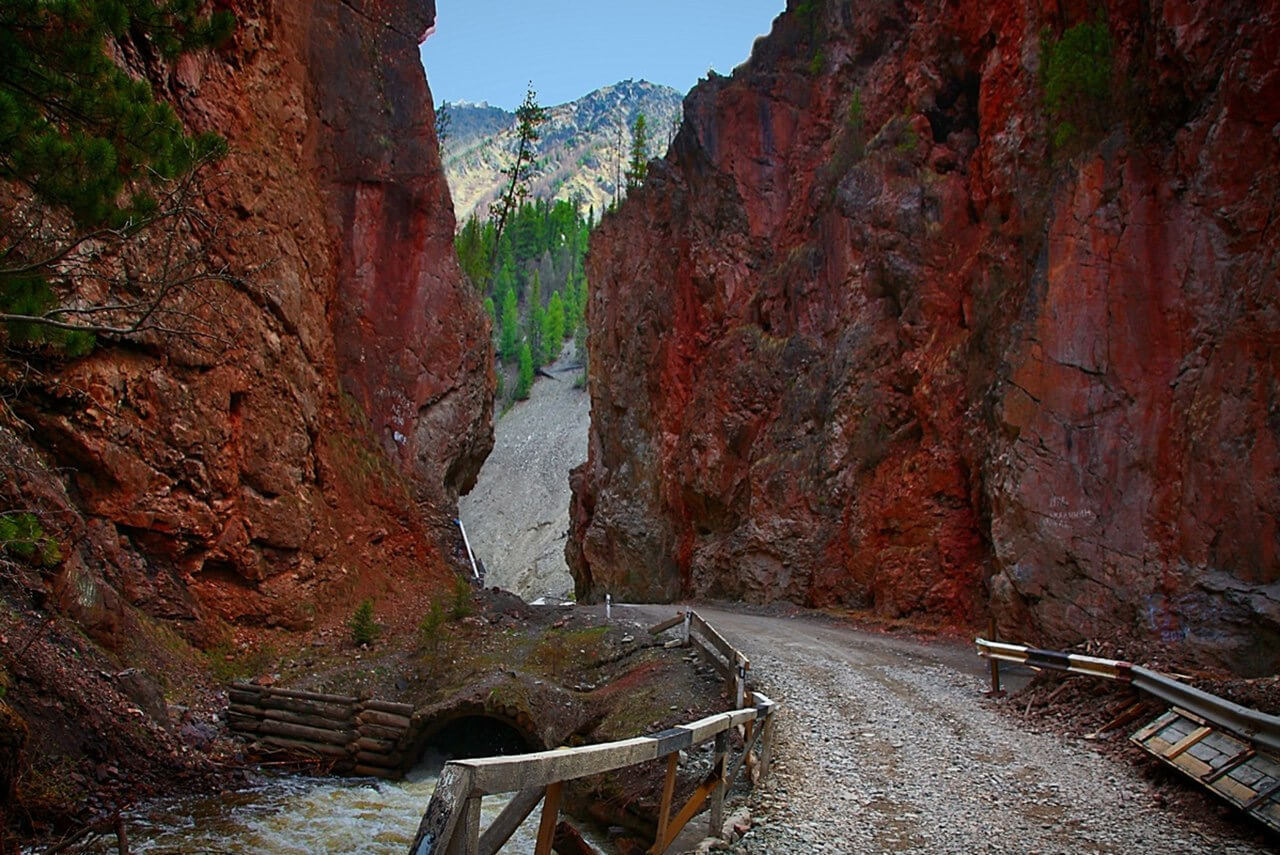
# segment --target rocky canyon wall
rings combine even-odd
[[[124,50],[193,129],[223,134],[230,152],[206,181],[208,230],[195,248],[210,266],[233,274],[207,286],[185,307],[213,337],[151,336],[128,342],[102,341],[89,357],[46,364],[35,375],[8,378],[14,416],[3,428],[5,498],[12,507],[33,507],[62,548],[63,559],[34,582],[110,648],[135,631],[138,612],[169,621],[201,641],[234,624],[304,627],[329,608],[348,615],[353,599],[388,587],[443,585],[455,535],[450,521],[459,491],[468,489],[490,447],[493,378],[487,323],[452,254],[453,214],[434,135],[431,101],[417,47],[435,21],[431,0],[235,0],[236,32],[222,49],[184,57],[171,67]]]
[[[733,76],[705,80],[685,100],[685,121],[672,151],[595,235],[589,260],[591,429],[588,464],[575,471],[569,560],[582,598],[711,596],[835,605],[970,626],[994,612],[1004,634],[1049,646],[1095,637],[1158,639],[1250,674],[1280,667],[1280,297],[1277,281],[1280,190],[1280,4],[967,2],[794,2]],[[1103,35],[1104,87],[1051,109],[1049,78],[1083,62],[1060,48],[1085,26]]]

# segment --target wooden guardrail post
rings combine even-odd
[[[563,787],[563,782],[557,781],[547,786],[544,798],[543,810],[540,821],[535,850],[535,855],[550,855]]]
[[[759,760],[759,768],[758,781],[763,782],[769,770],[774,736],[775,714],[768,714],[763,723],[763,731],[761,735],[761,744]]]
[[[673,752],[667,756],[667,765],[660,805],[657,831],[655,839],[655,846],[666,838],[668,829],[678,766],[678,752]]]
[[[447,855],[479,855],[480,828],[481,816],[481,796],[470,796],[464,801],[452,839],[447,850]]]
[[[715,735],[713,762],[713,773],[716,779],[710,798],[710,835],[719,837],[724,821],[724,800],[726,789],[725,773],[726,769],[728,738],[728,731],[723,731]]]

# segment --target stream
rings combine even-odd
[[[238,855],[312,855],[325,852],[347,855],[402,855],[407,852],[431,795],[443,760],[422,766],[403,781],[337,777],[265,776],[257,783],[229,793],[163,801],[133,810],[126,818],[132,853],[234,853]],[[535,810],[501,851],[515,853],[533,853],[541,808]],[[485,797],[481,828],[486,827],[504,807],[510,795]],[[116,851],[114,835],[107,835],[88,851],[105,855]],[[599,848],[605,844],[582,831]]]

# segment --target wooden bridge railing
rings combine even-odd
[[[656,634],[684,623],[683,640],[698,647],[726,677],[736,708],[657,733],[609,743],[518,755],[452,761],[445,765],[410,850],[411,855],[493,855],[504,844],[541,801],[543,807],[534,855],[549,854],[565,781],[616,770],[663,758],[667,759],[656,838],[648,853],[664,853],[685,825],[710,800],[710,833],[718,835],[723,824],[723,798],[742,768],[755,764],[762,779],[768,768],[777,704],[762,694],[745,690],[749,661],[692,610],[650,629]],[[672,814],[679,751],[711,740],[716,743],[712,769],[681,808]],[[482,834],[480,826],[482,797],[509,791],[517,794]],[[737,758],[730,757],[729,732],[735,727],[743,728],[743,750]]]

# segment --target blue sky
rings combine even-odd
[[[552,105],[573,100],[599,87],[630,78],[665,84],[685,92],[711,68],[725,75],[749,56],[754,38],[768,32],[773,18],[785,8],[785,0],[653,0],[644,3],[577,0],[437,0],[436,32],[423,44],[421,51],[434,101],[483,101],[512,110],[522,100],[528,80],[532,80],[541,104]]]

